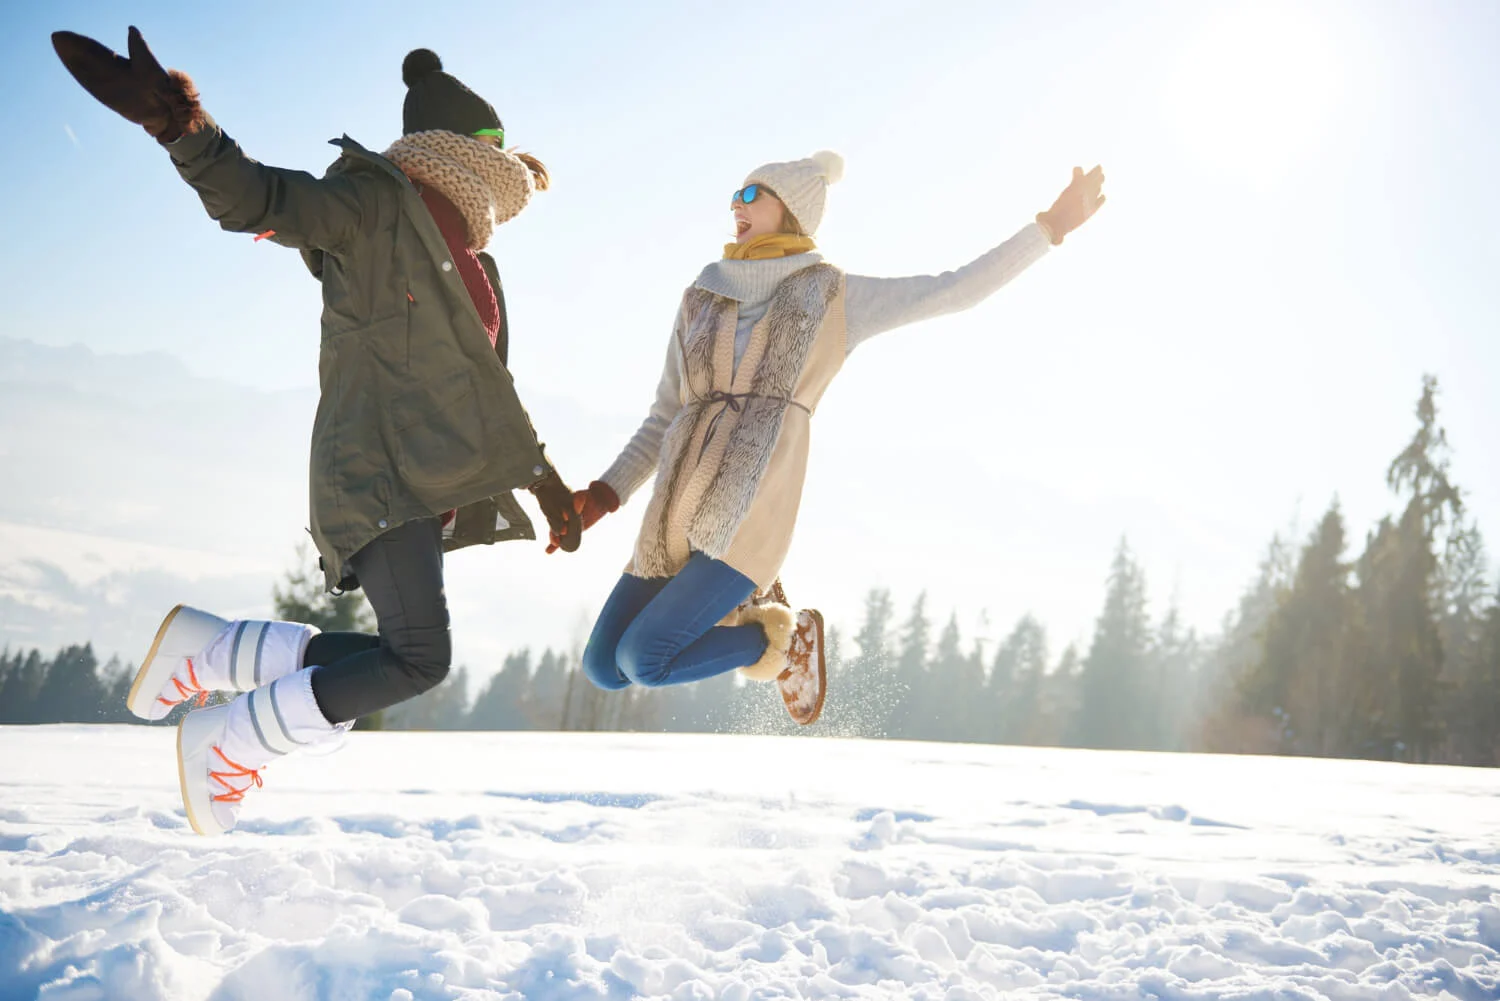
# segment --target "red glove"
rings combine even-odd
[[[582,529],[586,530],[594,525],[606,514],[618,510],[620,502],[615,490],[605,482],[596,480],[591,483],[588,489],[577,491],[573,494],[574,509],[580,516]],[[559,538],[552,533],[550,543],[545,551],[550,554],[559,548]]]

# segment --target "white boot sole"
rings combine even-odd
[[[213,641],[227,622],[219,617],[179,603],[169,612],[158,629],[151,646],[139,669],[126,699],[127,708],[137,717],[152,721],[164,718],[176,706],[163,704],[159,699],[185,658],[195,657]]]
[[[177,744],[180,788],[187,817],[194,831],[200,835],[210,836],[222,834],[227,830],[215,818],[212,803],[213,790],[208,775],[215,743],[224,730],[224,717],[229,713],[229,705],[221,705],[188,713],[178,725]]]
[[[158,696],[176,671],[176,657],[158,657],[161,646],[179,612],[185,607],[179,604],[169,612],[158,629],[151,646],[138,671],[126,700],[127,708],[140,719],[158,720],[170,713],[172,707],[162,705],[158,700]]]

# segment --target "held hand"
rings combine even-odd
[[[1061,244],[1066,235],[1079,227],[1091,217],[1105,201],[1102,189],[1104,175],[1100,166],[1096,166],[1086,174],[1081,167],[1074,167],[1072,181],[1049,209],[1038,214],[1036,219],[1050,231],[1051,241],[1055,246]]]
[[[160,143],[169,143],[201,127],[203,116],[194,84],[187,75],[175,70],[167,72],[155,58],[138,30],[131,26],[128,35],[128,58],[119,55],[93,39],[68,31],[54,32],[51,37],[56,52],[69,72],[96,99],[126,119],[141,126]]]
[[[554,469],[542,479],[529,487],[539,504],[549,524],[549,536],[563,551],[572,552],[577,550],[581,541],[582,530],[580,517],[574,506],[573,494]]]
[[[574,508],[581,520],[581,529],[585,531],[593,526],[606,514],[617,510],[620,504],[617,494],[606,482],[596,480],[592,482],[587,490],[576,491],[573,495]],[[550,554],[560,548],[558,535],[553,534],[546,552]]]

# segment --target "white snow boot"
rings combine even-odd
[[[311,671],[299,671],[236,698],[233,702],[191,712],[179,723],[177,747],[181,792],[188,820],[198,835],[223,834],[235,826],[245,794],[263,784],[259,771],[272,761],[302,747],[321,743],[346,731],[348,726],[329,723],[316,704],[311,685]]]
[[[228,620],[185,605],[177,605],[164,619],[130,689],[126,703],[131,712],[144,720],[160,720],[179,704],[196,697],[200,704],[214,691],[250,691],[300,669],[308,642],[319,630],[303,623],[248,620]]]
[[[787,655],[787,667],[777,678],[777,684],[787,709],[793,720],[801,725],[811,724],[819,718],[825,702],[827,683],[823,617],[817,610],[803,610],[798,612]]]

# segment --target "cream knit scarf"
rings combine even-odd
[[[483,142],[448,131],[435,130],[405,135],[382,153],[415,183],[430,185],[447,197],[459,210],[466,222],[469,249],[479,251],[487,245],[495,226],[510,220],[525,207],[533,193],[532,173],[514,154]]]

